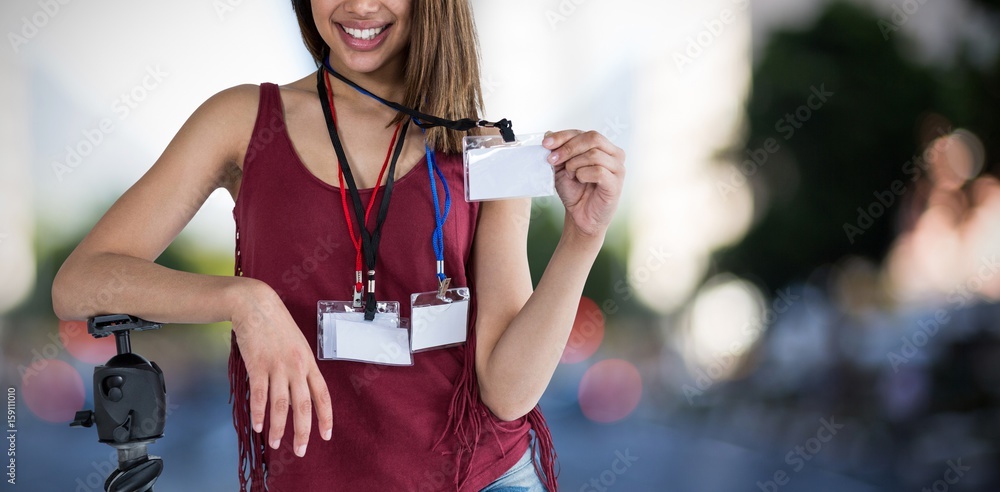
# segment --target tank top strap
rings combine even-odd
[[[260,85],[260,92],[257,115],[254,128],[249,142],[245,159],[245,165],[261,160],[266,160],[269,154],[276,151],[273,145],[274,141],[285,139],[286,134],[283,109],[280,96],[280,89],[276,84],[265,82]]]
[[[260,84],[260,103],[258,109],[258,122],[260,122],[262,115],[281,114],[280,89],[278,85],[270,82],[264,82]]]

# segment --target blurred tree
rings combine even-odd
[[[601,307],[605,317],[622,313],[637,316],[653,316],[652,312],[638,301],[627,285],[627,270],[624,256],[629,248],[627,240],[609,239],[613,237],[618,238],[624,234],[609,234],[590,272],[582,295],[592,299]],[[554,197],[542,199],[536,199],[533,203],[529,229],[527,253],[533,284],[537,285],[560,239],[563,223],[562,204]]]
[[[52,283],[57,272],[71,253],[83,239],[87,231],[84,231],[67,242],[41,247],[36,239],[35,251],[38,256],[36,267],[36,282],[31,295],[21,304],[6,315],[12,317],[54,316],[51,297]],[[213,262],[214,258],[208,258],[204,251],[187,243],[182,236],[168,246],[155,262],[166,267],[189,272],[219,274],[220,267]],[[35,238],[46,238],[56,235],[47,233],[46,227],[52,227],[45,224],[38,224],[39,231]],[[109,208],[111,204],[98,208],[102,214]],[[99,216],[88,222],[96,225]],[[229,272],[232,268],[231,259],[228,266]]]
[[[913,45],[901,30],[884,37],[877,14],[853,3],[837,2],[830,5],[808,29],[774,33],[753,72],[753,92],[747,106],[748,137],[745,147],[735,150],[755,195],[755,225],[740,243],[716,253],[717,268],[758,279],[771,290],[808,277],[814,269],[851,254],[881,261],[896,234],[894,219],[904,199],[891,191],[896,179],[912,191],[913,161],[928,140],[962,126],[982,137],[988,158],[996,160],[1000,125],[996,109],[1000,106],[997,76],[1000,58],[987,69],[978,68],[964,53],[948,67],[926,67],[911,59]],[[979,0],[983,8],[994,8],[996,0]],[[812,94],[826,89],[826,102]],[[765,162],[755,165],[753,155]]]

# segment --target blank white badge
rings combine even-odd
[[[413,307],[411,311],[412,325],[412,351],[416,352],[422,350],[461,343],[466,340],[469,301],[455,301],[445,304],[439,304],[420,307]]]
[[[412,358],[409,347],[409,334],[407,328],[397,328],[366,321],[353,321],[339,318],[336,322],[336,354],[338,359],[344,359],[390,365],[412,365]]]
[[[466,192],[466,201],[500,200],[513,198],[550,196],[556,194],[553,167],[546,161],[551,152],[542,146],[544,134],[518,135],[515,142],[507,143],[498,135],[468,136],[463,138],[463,146]]]

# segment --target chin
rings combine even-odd
[[[373,53],[347,53],[346,56],[342,53],[332,53],[331,64],[336,60],[340,60],[341,65],[352,72],[364,74],[374,73],[389,64],[390,58],[384,55]]]

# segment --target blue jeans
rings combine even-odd
[[[496,480],[485,487],[479,492],[547,492],[547,490],[536,473],[534,467],[532,460],[532,450],[530,446],[521,459],[500,477]]]

